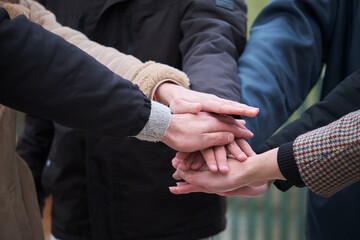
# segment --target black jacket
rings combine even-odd
[[[175,152],[163,144],[142,142],[135,139],[117,140],[90,136],[57,124],[53,125],[34,118],[28,118],[25,133],[20,140],[18,151],[29,163],[39,184],[42,175],[42,183],[46,190],[53,194],[52,232],[56,237],[66,239],[188,239],[198,239],[216,234],[225,229],[225,199],[216,195],[196,194],[176,196],[169,192],[168,187],[176,183],[172,178],[173,169],[170,162]],[[192,89],[212,93],[225,98],[240,101],[240,88],[237,73],[237,60],[244,47],[246,36],[246,7],[244,1],[172,0],[95,1],[83,0],[52,1],[46,0],[46,7],[55,13],[59,22],[82,31],[92,39],[105,45],[112,46],[123,52],[133,55],[144,61],[153,60],[171,65],[185,71],[191,80]],[[46,161],[45,154],[50,148],[49,160],[42,173],[42,167]],[[54,134],[54,138],[48,137]]]
[[[0,8],[0,72],[1,76],[0,87],[0,103],[9,107],[57,121],[63,124],[99,134],[118,137],[123,136],[136,135],[144,126],[148,120],[150,112],[150,101],[139,90],[136,86],[116,75],[100,64],[87,54],[57,36],[30,22],[23,15],[11,20],[4,8]],[[105,101],[118,104],[104,104]]]

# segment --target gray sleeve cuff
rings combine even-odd
[[[168,127],[170,123],[171,117],[171,112],[169,108],[164,105],[154,101],[151,101],[151,110],[149,119],[145,126],[139,134],[134,137],[138,138],[138,139],[147,141],[156,142],[161,141],[161,140],[165,134]]]

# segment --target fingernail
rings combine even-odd
[[[223,166],[220,168],[221,172],[226,173],[229,171],[229,168],[225,166]]]
[[[182,175],[185,173],[183,170],[177,169],[177,170],[181,176]]]
[[[238,159],[247,159],[247,156],[243,153],[242,153],[238,155]]]
[[[217,172],[218,170],[218,169],[217,165],[210,165],[209,167],[212,172]]]

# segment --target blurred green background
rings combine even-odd
[[[246,0],[248,7],[248,20],[247,24],[248,34],[250,29],[250,28],[255,19],[261,10],[263,8],[271,1],[269,0]],[[249,37],[249,34],[248,35]]]

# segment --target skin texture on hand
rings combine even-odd
[[[239,138],[225,146],[218,146],[212,147],[196,152],[190,153],[178,152],[172,161],[174,168],[186,171],[190,169],[197,170],[201,168],[204,163],[208,166],[209,170],[216,173],[219,169],[223,173],[228,173],[229,169],[227,161],[227,156],[231,156],[240,161],[245,161],[248,156],[252,156],[256,155],[249,144],[243,138]]]
[[[216,194],[221,196],[232,197],[236,196],[249,197],[255,197],[260,196],[266,193],[269,189],[272,182],[268,182],[263,185],[257,186],[245,186],[231,191],[225,192],[218,192],[209,190],[204,187],[191,185],[185,182],[177,182],[177,187],[169,187],[170,191],[174,194],[182,194],[194,192],[200,192],[212,194]],[[183,192],[179,192],[178,188],[179,189]]]
[[[277,164],[277,153],[278,149],[277,148],[261,154],[249,157],[246,161],[241,162],[234,159],[228,159],[229,168],[229,172],[225,174],[218,172],[211,172],[204,164],[201,169],[197,170],[182,171],[178,169],[174,174],[173,177],[178,180],[183,179],[186,183],[181,183],[174,187],[170,187],[170,191],[175,194],[183,194],[193,192],[200,192],[215,193],[220,195],[233,196],[237,195],[242,196],[254,196],[264,194],[268,189],[271,182],[275,179],[285,179],[282,175]]]
[[[258,114],[259,109],[235,102],[219,98],[214,95],[189,90],[183,87],[169,82],[164,82],[156,89],[156,97],[158,101],[170,107],[173,114],[172,120],[166,134],[162,140],[167,145],[177,150],[182,149],[181,151],[188,152],[202,150],[209,156],[213,153],[209,150],[204,150],[211,147],[216,146],[215,150],[216,158],[226,163],[225,149],[221,146],[228,144],[233,141],[234,137],[239,138],[250,138],[254,136],[244,125],[244,120],[239,120],[234,124],[234,119],[227,116],[220,116],[224,114],[231,115],[243,115],[253,117]],[[222,114],[220,115],[210,115],[219,120],[212,123],[216,125],[211,126],[210,120],[202,122],[194,123],[190,119],[195,120],[194,116],[190,117],[189,113],[193,114],[197,114],[204,118],[203,112]],[[187,136],[191,136],[191,132],[200,134],[202,135],[193,135],[190,140]],[[223,168],[223,171],[227,171],[227,166],[223,167],[224,164],[220,164]],[[181,132],[188,135],[179,136]],[[217,165],[212,165],[217,171]],[[182,124],[180,118],[184,121]],[[229,126],[225,126],[226,122]],[[182,116],[179,114],[186,114]]]
[[[165,135],[161,141],[176,150],[186,152],[192,152],[208,148],[212,146],[220,146],[228,144],[233,141],[235,137],[244,137],[253,134],[247,130],[246,130],[241,127],[241,122],[229,116],[220,115],[202,112],[195,114],[172,114],[170,124]]]
[[[247,105],[228,100],[222,99],[211,94],[202,93],[190,90],[178,85],[169,82],[165,82],[160,85],[157,89],[155,93],[158,101],[170,107],[171,111],[178,114],[183,113],[197,113],[201,111],[207,112],[211,112],[220,114],[239,115],[244,115],[249,117],[253,117],[257,115],[260,109],[247,106]]]

